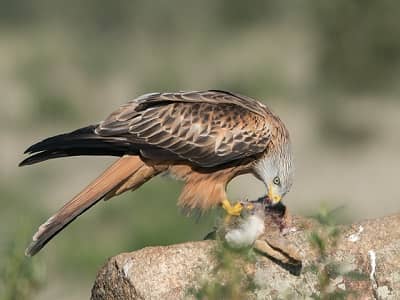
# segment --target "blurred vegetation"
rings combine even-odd
[[[3,93],[0,103],[0,132],[9,149],[1,164],[14,167],[2,169],[0,180],[0,216],[1,248],[11,248],[22,255],[25,245],[13,242],[11,238],[21,235],[14,230],[21,223],[32,231],[53,212],[61,201],[58,193],[71,195],[75,192],[74,177],[83,178],[73,170],[83,162],[76,160],[49,163],[45,166],[14,171],[24,147],[47,134],[70,130],[98,120],[120,104],[142,93],[161,90],[182,90],[216,88],[230,90],[267,100],[294,103],[301,100],[323,116],[317,120],[321,138],[338,147],[352,141],[358,145],[369,142],[376,134],[370,123],[361,123],[346,109],[347,96],[368,93],[383,102],[398,97],[400,73],[400,3],[388,0],[378,1],[307,1],[299,2],[275,0],[246,2],[237,0],[205,1],[116,1],[96,0],[80,1],[20,0],[14,1],[0,0],[0,81]],[[164,179],[156,179],[133,194],[128,194],[106,205],[100,204],[71,225],[40,254],[46,257],[49,276],[75,287],[83,285],[87,292],[95,272],[108,256],[154,244],[167,244],[202,238],[213,223],[213,215],[208,215],[198,222],[181,215],[175,204],[181,185]],[[6,254],[1,263],[7,266],[14,256]],[[25,259],[17,264],[25,267]],[[96,169],[92,162],[87,169]]]
[[[14,231],[12,235],[6,240],[1,242],[6,244],[1,248],[0,265],[0,299],[7,300],[19,300],[30,299],[43,287],[46,277],[45,266],[43,262],[38,260],[34,261],[27,257],[21,255],[21,249],[25,246],[27,237],[29,239],[29,231],[20,229]]]
[[[377,1],[370,0],[364,1],[348,1],[344,0],[334,1],[314,1],[312,17],[318,25],[318,34],[321,40],[321,53],[318,70],[321,78],[325,83],[325,87],[363,93],[387,89],[398,82],[400,62],[400,40],[396,37],[400,36],[399,15],[400,6],[398,2],[389,0]]]
[[[346,0],[334,1],[305,1],[300,3],[272,0],[265,1],[257,0],[250,5],[242,1],[203,1],[199,3],[191,3],[181,0],[166,3],[162,2],[154,3],[143,1],[80,1],[74,0],[67,3],[60,1],[17,1],[1,0],[0,5],[0,23],[2,30],[20,33],[26,31],[38,34],[53,29],[65,32],[65,36],[74,47],[78,47],[78,51],[67,55],[93,76],[108,76],[103,72],[110,72],[127,63],[141,50],[140,43],[148,39],[156,42],[152,44],[160,49],[151,49],[148,55],[160,53],[164,61],[181,47],[186,50],[189,45],[195,55],[197,47],[214,51],[216,46],[221,46],[256,28],[266,28],[265,35],[260,34],[259,39],[268,39],[268,27],[285,24],[301,26],[312,34],[318,43],[314,43],[316,53],[316,66],[313,78],[314,84],[335,92],[383,92],[390,87],[399,83],[400,55],[400,29],[399,22],[400,8],[398,2],[392,0],[376,1]],[[49,53],[41,58],[46,65],[58,63],[50,57],[56,53]],[[174,72],[166,80],[179,76],[179,71],[171,68],[167,71]],[[46,68],[36,62],[36,67],[33,71],[45,72]],[[34,73],[32,80],[43,81],[43,75]],[[269,69],[262,69],[265,76],[269,75]],[[241,69],[234,71],[232,75],[241,73]],[[264,85],[252,83],[259,88]],[[163,72],[162,65],[158,70]]]
[[[312,216],[316,220],[317,220],[320,226],[310,234],[309,241],[312,247],[317,253],[317,260],[310,265],[304,268],[303,272],[311,272],[317,275],[318,280],[317,293],[313,294],[312,298],[317,300],[338,299],[347,299],[358,296],[357,295],[356,291],[349,289],[343,290],[338,288],[332,284],[333,280],[340,276],[351,281],[361,281],[368,280],[368,274],[365,274],[356,270],[349,270],[345,263],[338,262],[328,256],[328,253],[334,253],[341,233],[337,223],[344,219],[343,212],[343,206],[332,210],[322,207],[318,213]]]
[[[188,295],[194,296],[195,299],[202,300],[213,300],[224,299],[237,300],[249,298],[249,294],[254,291],[255,287],[256,287],[252,277],[245,272],[246,263],[254,263],[256,254],[252,248],[237,249],[233,249],[228,246],[227,243],[220,239],[217,239],[217,244],[214,250],[214,253],[217,263],[216,267],[212,270],[212,274],[206,278],[198,279],[200,282],[200,286],[196,288],[192,287],[187,291]]]

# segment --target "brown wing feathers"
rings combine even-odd
[[[201,92],[166,94],[151,94],[140,97],[119,109],[104,121],[100,123],[95,132],[101,136],[110,137],[117,135],[124,137],[133,144],[142,146],[141,154],[152,160],[163,160],[163,153],[168,156],[167,160],[186,161],[201,167],[212,167],[224,164],[231,161],[263,152],[266,148],[270,138],[270,129],[265,119],[265,108],[253,100],[257,104],[220,92],[209,91]],[[247,108],[243,103],[252,104]],[[257,105],[258,111],[254,112]]]

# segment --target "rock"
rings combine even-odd
[[[302,265],[285,264],[262,255],[256,254],[254,260],[243,259],[243,254],[235,253],[234,263],[245,274],[245,278],[251,278],[254,286],[248,292],[246,298],[259,299],[279,299],[308,298],[312,295],[325,295],[329,293],[346,293],[357,296],[354,299],[400,299],[400,215],[396,215],[357,223],[339,228],[340,233],[335,246],[327,250],[326,256],[322,256],[310,241],[310,234],[320,230],[317,224],[306,219],[294,218],[292,224],[297,230],[291,231],[284,237],[291,247],[296,246],[302,259]],[[99,272],[92,290],[92,300],[108,299],[194,299],[194,291],[201,289],[203,282],[221,281],[223,286],[228,275],[220,275],[220,265],[216,253],[217,241],[200,241],[160,247],[150,247],[134,252],[120,254],[109,259]],[[328,284],[321,287],[321,277],[328,273]],[[328,270],[331,266],[336,266],[334,270]],[[319,272],[312,271],[316,266]],[[267,235],[274,234],[267,230]]]

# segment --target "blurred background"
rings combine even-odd
[[[110,256],[152,245],[161,245],[201,239],[213,226],[213,213],[197,221],[181,215],[175,204],[182,184],[167,178],[156,178],[134,193],[128,193],[106,203],[102,202],[78,219],[33,259],[23,258],[24,250],[38,226],[112,162],[116,158],[86,157],[54,160],[26,168],[16,167],[26,147],[43,138],[97,122],[121,104],[144,93],[158,91],[225,89],[261,99],[286,122],[292,137],[296,163],[296,181],[285,202],[292,213],[307,215],[317,211],[321,204],[336,207],[343,205],[348,221],[393,214],[400,211],[398,182],[400,138],[400,5],[399,1],[347,0],[300,1],[262,0],[249,2],[228,0],[182,1],[112,1],[100,0],[76,1],[8,1],[0,0],[0,124],[1,144],[0,169],[0,299],[87,299],[97,271]],[[265,193],[262,185],[254,179],[244,176],[232,182],[229,188],[232,199],[255,198]]]

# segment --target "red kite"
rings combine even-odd
[[[25,153],[31,154],[20,165],[28,165],[55,158],[84,155],[104,155],[119,156],[120,158],[41,226],[33,237],[33,241],[26,251],[26,255],[34,255],[54,236],[81,214],[102,199],[108,199],[129,190],[134,190],[153,177],[161,173],[168,173],[185,182],[178,204],[188,211],[195,209],[206,210],[220,203],[230,215],[239,215],[242,208],[241,204],[231,205],[227,199],[226,186],[231,179],[241,174],[250,173],[265,183],[268,200],[273,203],[278,203],[289,190],[292,184],[293,172],[292,158],[289,135],[282,121],[260,102],[248,97],[224,91],[210,90],[201,91],[170,93],[152,93],[143,95],[120,107],[99,124],[87,126],[71,132],[48,138],[28,148]]]

